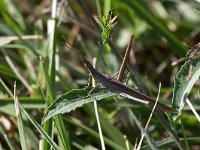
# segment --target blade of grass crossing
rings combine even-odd
[[[51,19],[48,20],[48,27],[49,43],[49,50],[48,50],[50,55],[49,56],[49,74],[53,90],[52,92],[54,93],[52,93],[55,97],[55,63],[56,47],[55,35],[56,33],[56,14],[57,0],[53,0],[52,3],[52,12]]]
[[[157,31],[162,35],[165,37],[172,47],[173,49],[174,47],[174,52],[178,55],[180,55],[186,52],[187,50],[186,48],[173,34],[165,27],[150,13],[143,7],[139,1],[135,0],[125,0],[126,4],[127,2],[128,7],[135,11],[135,12],[143,18]]]
[[[184,126],[181,120],[181,124],[180,122],[181,126],[181,128],[183,135],[184,139],[185,149],[189,150],[190,149],[189,145],[185,131]]]
[[[41,57],[40,56],[41,65],[42,63],[42,68],[44,73],[44,77],[47,90],[46,93],[46,100],[45,98],[46,104],[46,108],[50,105],[53,100],[53,96],[51,92],[52,91],[52,87],[51,87],[48,74],[47,67],[43,58]],[[48,135],[53,139],[53,121],[54,120],[50,119],[46,122],[45,121],[43,128]],[[43,139],[42,144],[42,149],[47,150],[47,149],[51,149],[51,145],[49,144],[47,140]]]
[[[17,121],[19,133],[21,146],[22,148],[22,150],[27,150],[27,146],[26,139],[25,135],[23,122],[21,112],[19,106],[19,104],[16,93],[16,81],[14,84],[14,98],[15,106]]]
[[[6,23],[13,27],[14,27],[14,29],[18,28],[19,29],[14,31],[21,31],[25,29],[26,27],[25,28],[25,23],[21,12],[20,11],[20,10],[16,1],[12,0],[2,0],[0,8],[1,8],[1,11],[2,9],[4,13],[2,13],[3,16],[7,18],[8,19],[4,19],[8,21]],[[4,16],[5,15],[7,16]]]
[[[161,86],[161,82],[159,85],[159,89],[156,101],[150,115],[148,120],[144,129],[145,129],[146,132],[149,125],[151,119],[153,115],[153,113],[155,109],[159,98]],[[143,133],[142,132],[141,138],[138,144],[137,149],[137,150],[141,149],[142,142],[145,134]]]
[[[152,149],[157,150],[158,149],[156,144],[155,144],[146,131],[145,129],[144,131],[144,127],[143,129],[141,122],[139,122],[139,120],[137,118],[129,108],[128,111],[128,112],[131,118],[134,119],[137,125],[141,132],[142,133],[143,133],[148,143],[151,148]]]
[[[69,134],[66,130],[64,122],[61,116],[62,115],[56,115],[54,118],[56,126],[57,129],[61,139],[62,145],[63,143],[63,148],[67,150],[68,150],[72,149],[70,147],[71,144],[70,141]]]
[[[99,136],[98,132],[95,131],[85,125],[81,123],[80,122],[80,121],[75,118],[70,117],[72,118],[70,119],[68,118],[66,119],[68,123],[69,122],[71,124],[72,124],[82,129],[88,133],[89,134],[96,138],[99,138]],[[105,137],[104,138],[105,143],[111,147],[112,149],[119,150],[126,150],[126,148],[125,148],[119,144],[115,142],[112,142],[114,141],[109,139]]]
[[[41,62],[42,62],[42,66],[44,74],[45,82],[47,88],[46,97],[46,104],[47,102],[46,108],[52,103],[55,97],[55,87],[54,89],[55,83],[55,76],[54,72],[55,64],[55,42],[54,44],[55,26],[56,22],[55,21],[56,13],[56,9],[57,1],[53,0],[52,3],[52,19],[49,19],[48,22],[48,33],[49,37],[48,42],[49,46],[49,50],[48,50],[50,54],[49,57],[49,70],[48,72],[47,67],[43,59]],[[44,123],[44,129],[48,134],[49,135],[53,138],[53,129],[54,125],[53,124],[53,120],[51,119]],[[43,140],[42,145],[43,149],[50,149],[50,147],[49,143],[45,140]],[[48,74],[49,71],[50,77]]]
[[[0,143],[0,150],[4,150],[3,149],[1,142]]]
[[[57,54],[56,53],[56,47],[57,49],[55,38],[56,40],[56,29],[57,21],[56,23],[57,13],[57,0],[53,0],[52,3],[52,11],[51,15],[52,19],[49,20],[48,25],[49,34],[50,40],[49,38],[50,46],[50,54],[49,71],[50,77],[48,80],[48,75],[46,75],[46,82],[49,82],[49,87],[46,88],[50,90],[48,90],[51,94],[53,99],[50,100],[50,104],[53,102],[56,96],[55,93],[56,73],[56,66],[58,66],[58,62],[59,62],[58,58],[59,58]],[[54,117],[56,127],[60,136],[62,143],[63,148],[67,150],[70,150],[70,144],[69,135],[65,128],[63,120],[61,116],[62,115],[58,115]]]
[[[62,119],[61,115],[56,115],[55,117],[54,115],[55,123],[56,127],[58,131],[64,148],[68,150],[70,149],[70,144],[68,132],[66,131],[63,120]],[[43,68],[44,73],[44,77],[46,85],[47,91],[47,107],[50,106],[51,102],[52,104],[55,96],[52,93],[51,91],[53,90],[50,80],[50,77],[49,77],[46,64],[43,58],[41,57],[42,68]],[[45,122],[44,125],[46,128],[46,129],[51,130],[48,127],[48,122]],[[45,141],[44,145],[45,144],[44,146],[47,146]],[[51,118],[50,120],[52,120]]]
[[[156,110],[155,109],[154,113],[159,120],[165,128],[169,134],[170,136],[174,141],[180,150],[183,150],[182,146],[178,137],[178,136],[172,127],[169,121],[166,119],[165,118],[163,115],[164,114],[160,112],[162,111]]]
[[[52,132],[53,126],[53,121],[54,120],[50,119],[46,122],[45,123],[43,127],[44,130],[51,139],[53,139],[53,130]],[[42,149],[46,150],[51,149],[51,145],[52,146],[45,138],[42,140]]]
[[[12,93],[6,85],[0,77],[0,82],[1,84],[11,97],[13,97],[13,94]]]
[[[41,135],[45,136],[44,137],[51,146],[56,150],[61,150],[59,147],[51,138],[42,128],[37,122],[38,121],[36,121],[31,117],[33,116],[30,116],[27,112],[22,106],[20,103],[18,103],[21,111],[22,111],[29,120]],[[14,98],[14,96],[7,86],[6,85],[0,77],[0,82],[2,86],[6,89],[9,95]]]
[[[107,149],[105,147],[104,138],[103,140],[103,135],[100,122],[98,110],[97,103],[97,101],[95,101],[93,102],[94,106],[95,114],[97,122],[99,133],[100,140],[101,142],[101,149],[103,150]],[[92,87],[95,88],[96,87],[96,83],[94,78],[92,78]],[[93,58],[93,67],[97,66],[96,65],[96,58]]]
[[[126,146],[124,142],[123,134],[112,124],[108,121],[108,118],[104,117],[106,116],[102,114],[104,113],[99,112],[99,115],[102,129],[103,129],[105,134],[111,139],[112,139],[112,141],[122,146],[123,147],[125,147]],[[89,115],[94,118],[95,118],[95,113],[93,109],[92,105],[88,104],[83,107],[84,109],[88,114]],[[131,147],[133,147],[131,143],[130,146]]]
[[[38,131],[39,133],[43,135],[47,142],[56,150],[61,150],[59,147],[52,139],[45,131],[46,130],[43,130],[41,126],[29,115],[23,107],[19,104],[20,106],[20,108],[22,111],[27,117],[35,127]]]
[[[34,46],[31,42],[24,39],[14,30],[8,26],[3,22],[0,20],[0,30],[1,32],[6,34],[7,35],[12,36],[10,35],[17,36],[21,42],[21,44],[17,46],[20,47],[24,47],[26,50],[31,51],[37,56],[42,55],[44,54],[40,51],[40,50],[35,47]],[[16,46],[12,46],[13,48]],[[14,45],[16,44],[11,44]]]
[[[173,149],[177,149],[175,142],[172,138],[166,138],[160,141],[157,141],[156,143],[159,147],[159,149],[169,149],[170,146],[171,149],[175,148]],[[200,137],[191,137],[186,139],[188,140],[188,141],[190,145],[196,145],[196,144],[198,145],[200,141]],[[150,149],[149,145],[146,145],[141,148],[143,150],[148,150]],[[185,139],[184,138],[180,138],[181,143],[184,143],[185,141]]]
[[[15,150],[16,149],[13,144],[11,140],[6,133],[6,132],[0,123],[0,133],[2,133],[2,135],[6,141],[8,145],[11,150]]]

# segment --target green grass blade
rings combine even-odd
[[[46,108],[51,104],[54,98],[54,97],[51,92],[52,90],[53,92],[52,86],[50,80],[50,78],[48,74],[47,64],[46,63],[42,57],[40,57],[40,61],[42,65],[42,69],[44,74],[44,76],[46,87],[46,99],[45,97],[46,104]],[[43,128],[46,133],[53,139],[53,120],[51,119],[49,120],[45,123]],[[42,146],[43,149],[51,149],[51,145],[49,144],[47,140],[43,139]]]
[[[34,119],[30,116],[24,108],[20,105],[20,108],[25,115],[34,126],[40,134],[42,134],[48,143],[56,150],[60,150],[59,146],[54,142],[51,138],[42,128]]]
[[[70,144],[69,137],[68,133],[65,128],[64,123],[61,116],[59,115],[54,117],[55,120],[55,124],[61,138],[62,143],[65,149],[70,149]],[[43,58],[41,58],[42,68],[43,68],[44,76],[45,81],[47,90],[47,96],[46,94],[47,98],[46,100],[47,104],[47,107],[51,105],[53,103],[55,95],[52,94],[54,94],[53,90],[54,90],[52,85],[51,82],[50,77],[49,77],[46,64]],[[44,123],[45,129],[50,133],[48,134],[52,134],[52,131],[49,131],[53,128],[50,124],[52,123],[50,122],[46,122]],[[45,148],[47,145],[47,144],[45,141],[44,144]],[[51,128],[48,127],[51,126]]]
[[[128,111],[128,112],[131,118],[134,119],[137,125],[141,132],[142,133],[144,133],[144,135],[148,143],[151,148],[152,149],[157,150],[158,148],[154,141],[153,142],[152,137],[151,139],[149,135],[148,135],[147,131],[143,130],[145,129],[143,128],[141,123],[129,108]]]
[[[63,83],[63,86],[67,89],[73,89],[78,88],[76,84],[75,84],[71,78],[67,78],[62,75],[61,73],[57,72],[56,73],[56,74],[58,77],[61,83],[62,85]]]
[[[168,139],[164,139],[160,141],[157,141],[156,143],[159,147],[161,149],[168,149],[169,147],[172,148],[176,148],[176,145],[173,139],[171,138],[166,138]],[[187,138],[187,140],[189,144],[190,145],[194,145],[192,144],[196,145],[196,144],[198,145],[200,141],[200,137],[189,137],[191,138]],[[143,150],[148,150],[150,149],[149,145],[146,145],[141,148]],[[185,139],[184,138],[180,138],[181,143],[184,143]]]
[[[61,139],[62,145],[63,143],[63,148],[67,150],[70,150],[71,148],[71,144],[69,134],[66,130],[64,121],[63,120],[61,115],[56,115],[54,118],[57,129],[59,133],[59,135]]]
[[[56,150],[60,150],[60,148],[58,146],[51,138],[42,128],[27,112],[21,105],[22,104],[18,103],[21,111],[26,115],[29,120],[34,126],[38,131],[41,135],[42,134],[49,144]],[[0,81],[3,86],[7,91],[11,97],[15,97],[14,96],[7,86],[5,84],[2,79],[1,81],[0,79]]]
[[[25,29],[25,23],[23,19],[22,13],[21,13],[19,8],[17,2],[13,0],[2,0],[0,8],[4,13],[2,13],[2,14],[4,18],[5,21],[6,19],[6,23],[13,27],[14,27],[14,28],[16,32],[18,28],[18,31],[21,31]]]
[[[0,123],[0,132],[2,136],[3,136],[6,141],[8,145],[11,150],[15,150],[16,149],[11,140],[6,133],[6,132]]]
[[[101,112],[99,112],[100,122],[101,122],[101,126],[104,132],[113,142],[117,143],[123,147],[125,147],[126,146],[124,140],[125,142],[124,135],[119,131],[121,130],[117,129],[114,125],[109,122],[109,119],[105,117],[105,115]],[[95,119],[95,115],[94,110],[92,106],[87,104],[83,107],[84,109],[88,114],[89,115],[93,118]],[[132,150],[133,146],[129,141],[129,145]]]
[[[182,66],[177,75],[174,82],[175,82],[173,94],[172,103],[172,107],[178,109],[178,113],[172,113],[174,114],[172,116],[175,121],[177,118],[181,113],[184,106],[186,102],[186,100],[192,88],[196,82],[198,79],[199,81],[200,71],[200,56],[198,56],[193,59],[188,61]]]
[[[27,150],[27,146],[25,134],[24,128],[23,121],[20,108],[19,107],[19,102],[17,98],[16,91],[16,83],[15,81],[14,88],[14,98],[15,106],[17,121],[19,133],[20,141],[22,149],[23,150]]]
[[[92,15],[89,11],[87,7],[82,0],[76,0],[78,4],[85,13],[91,22],[97,29],[99,33],[102,33],[102,30],[100,26],[95,20]]]
[[[12,93],[6,85],[0,77],[0,82],[1,84],[10,96],[13,97],[13,94]]]
[[[20,102],[24,107],[24,108],[29,109],[43,109],[45,108],[45,104],[43,99],[41,98],[35,98],[31,99],[30,97],[18,97],[18,99]],[[0,112],[8,115],[14,117],[16,117],[15,109],[14,107],[14,103],[12,98],[0,98]],[[1,91],[1,87],[0,89]]]
[[[53,128],[54,124],[53,126],[53,120],[51,119],[49,120],[43,125],[43,130],[44,128],[45,134],[46,132],[48,136],[52,139],[53,139]],[[48,142],[46,138],[44,138],[42,142],[42,149],[48,150],[46,149],[51,149],[51,147],[52,145]]]
[[[38,137],[37,136],[39,135],[35,134],[34,129],[33,131],[31,127],[26,127],[25,130],[26,135],[27,139],[28,146],[33,148],[34,149],[38,149],[39,141]]]
[[[53,103],[54,97],[54,96],[52,92],[50,92],[54,90],[51,83],[50,77],[48,73],[47,64],[44,59],[45,58],[40,57],[40,61],[42,66],[42,71],[43,69],[44,77],[46,86],[47,96],[46,94],[47,98],[46,100],[47,106],[51,105],[52,101]]]
[[[41,62],[44,75],[44,77],[47,91],[46,89],[46,108],[52,103],[54,98],[51,92],[53,90],[51,85],[50,78],[48,74],[48,72],[46,64],[43,58],[42,57],[40,58]],[[44,123],[44,127],[43,128],[48,135],[52,138],[53,138],[53,120],[51,119],[49,120],[48,121]],[[46,150],[47,149],[51,149],[51,145],[49,144],[47,140],[43,139],[42,146],[42,148]]]
[[[69,123],[74,125],[77,126],[82,129],[89,134],[98,139],[99,139],[99,135],[98,132],[95,131],[90,128],[82,123],[80,123],[80,121],[75,118],[70,118],[72,119],[67,119],[67,123],[68,121]],[[105,143],[111,147],[116,150],[126,150],[126,148],[121,146],[121,145],[116,143],[109,139],[105,137],[104,136]]]
[[[29,41],[23,39],[20,35],[21,34],[16,33],[16,31],[15,31],[10,27],[5,24],[5,23],[0,20],[0,31],[5,34],[10,36],[13,35],[18,37],[22,44],[26,47],[27,47],[26,49],[33,52],[36,56],[43,55],[43,53],[36,48],[34,44]]]
[[[184,150],[183,149],[180,142],[179,138],[174,129],[173,126],[169,121],[169,119],[166,119],[166,113],[164,118],[164,115],[161,111],[157,110],[155,110],[154,113],[161,123],[165,128],[170,136],[174,141],[180,150]]]
[[[18,79],[17,78],[17,77],[13,72],[11,69],[6,66],[2,64],[0,64],[0,70],[1,70],[0,74],[11,77],[12,78]]]
[[[153,28],[166,38],[169,43],[171,46],[176,51],[174,51],[177,55],[181,55],[185,53],[186,53],[187,49],[186,48],[172,33],[157,20],[152,14],[143,7],[139,1],[135,0],[125,0],[125,3],[126,1],[128,7],[135,11],[138,15],[145,19]]]
[[[44,136],[44,137],[55,150],[60,150],[60,148],[58,146],[51,138],[42,128],[37,122],[38,121],[35,121],[32,117],[32,115],[31,117],[19,102],[20,111],[21,110],[33,125],[38,131],[40,134]],[[7,86],[6,85],[0,77],[0,82],[3,87],[7,90],[8,94],[12,97],[14,97],[14,96]]]

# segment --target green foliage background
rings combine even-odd
[[[127,81],[128,85],[134,88],[136,84],[135,79],[140,84],[149,96],[156,98],[159,82],[163,83],[159,101],[171,106],[174,83],[174,79],[181,65],[173,67],[171,65],[172,62],[186,55],[187,50],[199,42],[200,4],[198,1],[181,0],[182,1],[160,0],[139,0],[98,0],[94,1],[90,0],[66,0],[59,1],[39,0],[35,1],[31,0],[1,0],[0,5],[0,74],[1,81],[0,88],[0,121],[1,127],[0,146],[5,149],[12,148],[13,144],[15,149],[21,149],[18,127],[13,98],[5,87],[7,87],[12,93],[15,80],[17,84],[17,93],[18,99],[29,115],[33,117],[37,123],[41,124],[46,108],[61,94],[63,94],[73,89],[79,89],[85,87],[88,83],[88,71],[75,55],[64,46],[66,40],[70,42],[75,47],[91,62],[93,57],[97,57],[97,70],[107,75],[111,76],[117,73],[121,64],[121,60],[115,50],[107,44],[102,44],[101,34],[101,30],[92,25],[88,17],[83,11],[89,11],[95,18],[105,16],[110,9],[114,8],[113,14],[118,16],[117,23],[112,30],[111,39],[119,54],[123,56],[131,34],[134,35],[133,51],[131,52],[129,69],[136,76],[133,81],[131,77],[127,76]],[[126,108],[130,108],[141,124],[141,126],[145,126],[151,110],[146,106],[118,97],[114,98],[110,97],[103,100],[98,103],[100,119],[107,149],[128,149],[126,146],[126,139],[132,148],[136,140],[140,138],[141,134],[136,121],[132,115]],[[52,118],[43,128],[50,136],[54,132],[54,142],[63,149],[78,149],[101,148],[95,115],[93,105],[89,103],[76,110],[56,117],[54,125]],[[199,122],[186,105],[181,116],[181,123],[177,125],[169,124],[173,127],[177,127],[174,132],[180,137],[180,145],[184,148],[191,149],[200,145]],[[157,118],[153,116],[147,132],[151,140],[163,149],[169,148],[170,149],[177,148],[177,143],[171,139],[168,133]],[[23,122],[28,149],[38,149],[40,138],[43,142],[43,149],[49,149],[52,145],[47,142],[33,126],[33,125],[28,117],[23,116]],[[199,80],[190,93],[190,99],[196,110],[199,111]],[[148,140],[145,139],[141,148],[148,149],[149,144]],[[80,7],[80,1],[88,7],[84,9]]]

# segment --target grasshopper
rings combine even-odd
[[[96,70],[87,59],[82,56],[77,50],[73,49],[69,42],[68,44],[70,45],[66,45],[69,49],[73,51],[84,64],[97,82],[102,84],[105,88],[109,89],[110,91],[118,94],[126,98],[127,98],[143,103],[148,105],[152,108],[153,108],[156,101],[153,99],[131,88],[127,86],[123,83],[108,76],[104,75]],[[156,109],[159,109],[165,111],[172,112],[176,111],[176,110],[172,108],[158,102],[156,106]]]

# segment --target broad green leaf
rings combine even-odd
[[[198,56],[193,59],[188,61],[183,65],[175,78],[175,82],[173,94],[172,103],[172,107],[178,109],[178,113],[173,113],[173,119],[176,120],[176,118],[180,115],[183,108],[186,102],[186,100],[191,90],[195,83],[199,78],[200,74],[200,56]]]
[[[95,101],[95,100],[99,100],[112,96],[116,95],[115,94],[108,91],[108,90],[104,88],[100,88],[98,89],[94,89],[90,94],[90,89],[75,89],[68,92],[62,95],[55,100],[53,104],[49,106],[45,115],[43,121],[44,122],[51,118],[53,115],[69,112],[76,109],[76,108],[80,107],[84,104]]]

